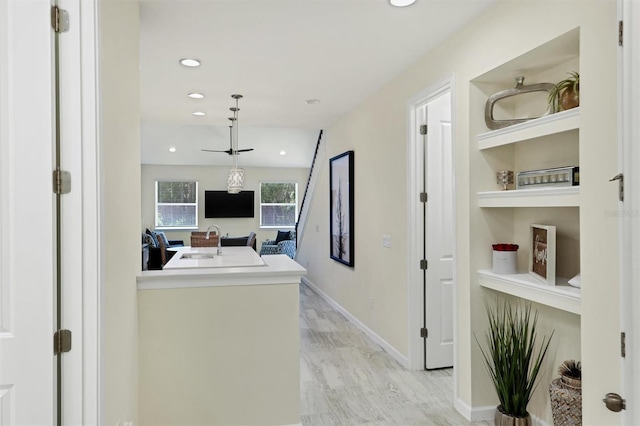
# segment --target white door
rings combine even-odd
[[[54,257],[54,196],[52,188],[53,141],[52,52],[49,2],[44,0],[0,0],[0,425],[53,425],[56,417],[54,398],[55,378],[55,358],[53,354],[55,268]]]
[[[425,326],[427,330],[425,357],[425,365],[428,370],[453,366],[453,255],[454,251],[453,158],[450,93],[448,92],[427,103],[424,109],[428,132],[424,138],[424,185],[428,200],[425,204],[424,249],[428,265],[424,272],[425,286]]]

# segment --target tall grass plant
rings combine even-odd
[[[537,385],[536,381],[543,361],[548,351],[553,332],[549,337],[543,337],[541,343],[536,350],[538,314],[536,310],[532,315],[531,303],[511,305],[507,300],[498,300],[494,308],[485,302],[489,323],[489,330],[485,333],[486,337],[487,348],[483,348],[475,336],[500,402],[502,412],[515,417],[522,418],[528,415],[527,406]]]

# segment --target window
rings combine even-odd
[[[298,212],[297,209],[297,183],[285,182],[262,182],[260,188],[260,227],[267,228],[282,228],[295,227]]]
[[[155,227],[162,229],[197,229],[198,225],[198,183],[195,181],[156,181],[155,197],[156,211]]]

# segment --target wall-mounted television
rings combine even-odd
[[[205,190],[205,218],[250,218],[255,217],[254,200],[254,191],[242,191],[237,194],[229,194],[227,191]]]

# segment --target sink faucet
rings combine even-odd
[[[215,228],[217,233],[218,239],[217,256],[222,254],[221,243],[221,235],[220,228],[216,225],[212,225],[207,228],[205,239],[209,240],[211,228]]]

